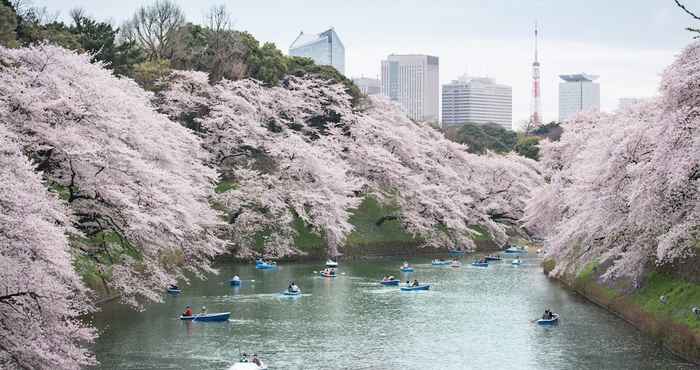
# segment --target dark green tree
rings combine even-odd
[[[8,47],[16,47],[17,45],[16,37],[17,17],[16,13],[14,11],[13,7],[0,3],[0,45]]]
[[[276,85],[288,71],[288,61],[286,57],[280,50],[276,48],[275,44],[268,42],[258,49],[252,52],[248,61],[249,65],[250,76],[261,81],[269,85]]]
[[[499,153],[506,153],[512,151],[517,141],[517,133],[506,129],[499,125],[492,123],[484,124],[466,123],[458,129],[454,135],[454,141],[467,145],[469,152],[477,154],[485,154],[487,150]]]
[[[541,138],[536,136],[532,136],[521,134],[518,137],[517,142],[515,146],[515,150],[519,155],[535,160],[539,160],[539,142]]]

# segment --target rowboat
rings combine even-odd
[[[208,322],[223,321],[227,321],[230,317],[230,312],[222,312],[224,313],[201,314],[194,315],[190,316],[180,316],[180,320],[204,321]]]
[[[448,265],[452,262],[445,260],[434,260],[430,263],[433,265],[439,266],[440,265]]]
[[[481,262],[475,261],[471,263],[472,266],[479,267],[488,267],[488,262]]]
[[[418,291],[429,290],[430,286],[429,284],[423,284],[425,285],[411,286],[403,286],[399,289],[402,291]]]
[[[522,264],[522,260],[518,259],[515,259],[511,261],[511,264],[515,266],[521,265]]]
[[[401,267],[400,270],[402,272],[414,272],[414,269],[411,267]]]
[[[277,268],[277,264],[274,262],[269,263],[265,262],[256,262],[256,269],[273,269]]]
[[[498,256],[486,256],[484,259],[487,261],[498,261],[502,260],[502,258]]]
[[[452,261],[450,265],[450,266],[454,268],[458,268],[462,266],[461,262],[457,261]]]
[[[396,279],[392,279],[394,280],[384,280],[380,281],[380,284],[387,286],[397,286],[400,284],[400,280]]]
[[[235,277],[230,280],[230,285],[235,286],[240,286],[241,284],[241,282],[240,278]]]
[[[320,274],[322,277],[326,277],[331,278],[335,277],[338,275],[335,273],[329,273],[321,271]]]
[[[296,296],[301,296],[301,290],[294,291],[284,290],[281,294],[285,296],[293,297]]]
[[[511,254],[515,253],[520,254],[525,254],[527,253],[527,249],[523,247],[516,246],[512,246],[508,248],[503,252]]]
[[[537,324],[542,325],[553,325],[558,323],[560,316],[559,314],[555,313],[553,313],[553,318],[549,319],[544,319],[542,318],[537,320]]]

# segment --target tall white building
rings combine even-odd
[[[442,86],[442,123],[444,128],[461,125],[467,123],[495,123],[507,129],[512,130],[512,87],[496,83],[492,78],[464,76],[460,78]]]
[[[310,58],[318,65],[328,65],[332,66],[342,74],[345,74],[345,49],[333,27],[327,30],[318,34],[306,34],[302,31],[293,42],[289,48],[289,55]]]
[[[439,107],[439,57],[424,55],[398,55],[392,54],[381,62],[381,86],[382,94],[399,103],[402,108],[410,118],[419,121],[426,121],[437,122]]]
[[[564,121],[569,119],[578,112],[585,111],[600,111],[600,85],[594,81],[599,76],[582,73],[581,74],[563,75],[558,76],[565,82],[561,82],[559,86],[559,120]]]
[[[380,94],[381,90],[380,84],[381,84],[380,80],[376,79],[363,77],[353,78],[352,80],[362,93],[366,95],[373,95]]]

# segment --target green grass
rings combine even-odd
[[[349,222],[356,227],[349,235],[347,239],[347,244],[352,245],[358,245],[375,244],[391,242],[401,242],[414,243],[419,240],[406,231],[401,224],[399,220],[386,220],[381,225],[377,225],[377,221],[385,216],[394,215],[399,216],[400,212],[400,208],[395,204],[383,205],[373,196],[367,196],[357,209],[353,210]]]
[[[543,270],[547,273],[553,270],[556,266],[556,262],[554,259],[550,258],[549,259],[545,259],[542,263]]]
[[[59,197],[60,199],[65,200],[67,201],[70,197],[70,192],[67,186],[64,186],[60,184],[53,182],[51,182],[48,187],[50,191],[56,193]]]
[[[480,225],[470,225],[469,228],[477,232],[478,233],[473,233],[471,234],[472,240],[477,241],[492,241],[493,239],[491,235],[486,228]]]
[[[610,300],[614,299],[619,293],[598,281],[599,274],[597,272],[600,262],[594,261],[587,264],[577,275],[574,284],[576,289],[587,290],[594,290],[603,295]]]
[[[323,250],[326,244],[324,237],[312,231],[300,217],[296,216],[292,225],[297,232],[297,234],[294,239],[295,244],[301,251],[310,252],[314,250]]]
[[[232,189],[237,189],[238,185],[236,182],[228,180],[221,180],[216,186],[214,190],[217,194],[223,193]]]
[[[700,320],[691,311],[692,307],[696,306],[700,307],[700,284],[696,284],[657,272],[653,272],[647,278],[643,288],[635,292],[632,296],[632,300],[639,305],[645,311],[657,315],[663,315],[668,317],[673,321],[686,326],[695,332],[700,333]],[[665,295],[668,299],[666,304],[660,303],[660,296]]]

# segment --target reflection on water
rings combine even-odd
[[[278,270],[257,270],[251,265],[218,265],[221,273],[183,287],[182,295],[166,297],[165,303],[150,305],[145,312],[137,313],[116,303],[105,306],[95,319],[102,332],[95,349],[102,368],[137,369],[225,369],[243,352],[257,352],[272,369],[654,369],[691,368],[619,319],[548,280],[541,272],[537,258],[527,257],[522,266],[511,266],[510,259],[496,262],[487,268],[432,266],[428,258],[412,260],[416,272],[409,274],[399,273],[400,260],[341,263],[338,278],[324,278],[317,275],[322,263],[281,265]],[[231,311],[231,321],[221,323],[200,323],[177,320],[186,305],[191,305],[195,311],[205,305],[210,313]],[[432,285],[429,292],[400,292],[398,287],[381,287],[377,281],[386,274],[393,274],[403,281],[415,279]],[[561,323],[553,328],[541,327],[531,323],[547,307],[562,315]],[[279,294],[287,287],[288,280],[295,280],[304,294],[291,300]],[[240,287],[230,287],[229,280],[236,273],[243,281]]]

